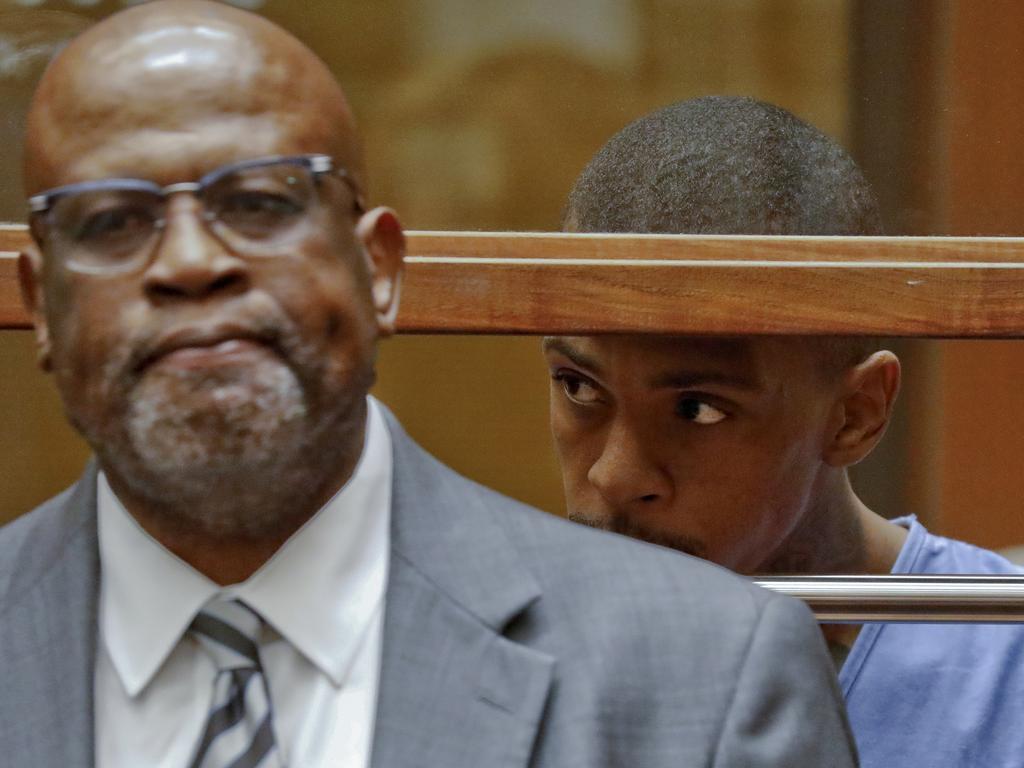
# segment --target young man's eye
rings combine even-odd
[[[555,381],[559,382],[566,396],[572,401],[578,404],[587,405],[597,402],[600,398],[596,387],[584,377],[567,371],[557,371],[552,377]]]
[[[696,397],[681,397],[677,403],[676,408],[676,414],[681,418],[694,423],[704,425],[713,425],[723,420],[728,416],[723,411]]]

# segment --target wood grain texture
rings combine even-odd
[[[398,323],[401,333],[538,333],[652,332],[690,334],[851,334],[942,337],[1024,337],[1024,238],[884,238],[608,235],[441,232],[412,232]],[[0,227],[0,327],[27,327],[18,297],[13,254],[26,242],[24,227]]]
[[[30,322],[21,301],[17,277],[16,260],[17,254],[28,240],[27,228],[21,225],[0,223],[0,329],[22,329],[30,327]]]

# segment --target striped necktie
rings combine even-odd
[[[203,733],[189,768],[278,768],[282,765],[272,729],[272,716],[268,691],[259,658],[257,640],[263,621],[257,614],[238,600],[219,600],[208,605],[196,616],[190,628],[192,634],[215,661],[218,671],[214,681],[214,696]]]

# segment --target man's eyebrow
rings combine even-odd
[[[596,360],[575,348],[565,339],[558,337],[545,337],[542,344],[544,352],[554,351],[566,357],[576,365],[593,372],[599,376],[602,372],[601,367]]]
[[[653,389],[671,388],[676,389],[693,389],[705,386],[722,386],[734,389],[755,392],[763,390],[763,384],[755,376],[712,370],[679,370],[659,374],[648,381],[648,386]]]

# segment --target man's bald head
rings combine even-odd
[[[28,194],[89,177],[94,147],[102,145],[107,153],[123,153],[126,176],[131,174],[133,138],[143,131],[159,147],[162,139],[170,153],[187,142],[190,131],[215,121],[227,144],[270,145],[286,134],[285,146],[297,153],[329,153],[364,188],[365,174],[353,118],[342,90],[321,60],[293,36],[260,17],[227,5],[201,0],[158,0],[113,15],[76,38],[52,63],[38,87],[28,118],[25,158],[25,180]]]
[[[685,234],[825,235],[881,235],[880,219],[875,198],[863,175],[846,152],[827,136],[783,109],[748,98],[712,96],[685,101],[654,112],[627,126],[601,149],[578,178],[569,197],[564,226],[574,231]]]

